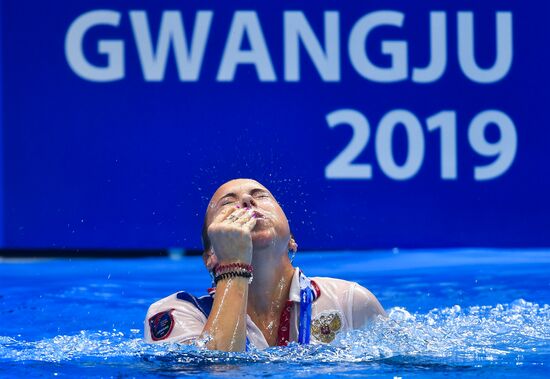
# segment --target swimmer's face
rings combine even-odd
[[[257,221],[252,233],[253,249],[260,249],[268,247],[272,245],[278,250],[284,251],[289,247],[290,233],[288,221],[284,212],[274,197],[268,189],[256,181],[249,179],[236,179],[228,182],[219,187],[213,196],[208,206],[206,217],[206,222],[208,226],[219,212],[230,207],[247,207],[255,211],[257,216]]]

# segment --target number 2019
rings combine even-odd
[[[396,180],[406,180],[415,176],[420,169],[424,160],[425,146],[424,133],[420,122],[414,114],[406,110],[398,109],[389,112],[380,119],[375,138],[375,152],[378,163],[383,173],[390,178]],[[503,112],[496,110],[485,110],[475,116],[470,123],[468,129],[468,140],[472,149],[481,156],[495,158],[491,163],[473,168],[474,179],[479,181],[495,179],[505,173],[513,163],[517,149],[517,133],[513,121]],[[352,163],[368,144],[371,132],[368,120],[362,113],[352,109],[341,109],[329,113],[326,117],[329,127],[334,128],[339,125],[351,125],[354,134],[347,146],[326,166],[325,175],[326,179],[355,179],[364,180],[372,178],[372,167],[369,163]],[[442,111],[426,119],[427,131],[432,132],[439,130],[441,159],[440,174],[442,179],[451,180],[457,179],[457,124],[455,111]],[[408,151],[404,164],[396,164],[392,150],[393,133],[398,125],[402,125],[407,133]],[[490,124],[496,125],[499,130],[500,138],[493,142],[486,140],[485,131]]]

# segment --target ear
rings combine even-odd
[[[203,252],[202,258],[204,263],[206,267],[211,272],[218,263],[217,257],[212,249]]]
[[[293,236],[291,235],[288,245],[288,249],[291,251],[296,252],[298,248],[298,245],[295,240]]]

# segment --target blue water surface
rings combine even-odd
[[[63,259],[30,261],[4,260],[0,262],[0,377],[170,377],[181,376],[204,377],[368,377],[401,378],[430,376],[441,377],[549,377],[550,359],[550,251],[488,250],[394,251],[365,252],[301,253],[294,262],[309,276],[330,276],[359,282],[375,294],[389,313],[388,319],[373,324],[365,329],[340,335],[331,345],[278,347],[238,354],[205,351],[192,346],[168,345],[148,345],[142,341],[144,317],[149,304],[180,289],[203,295],[210,282],[200,257],[107,260]]]

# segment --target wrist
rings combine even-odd
[[[248,280],[249,285],[253,279],[253,269],[252,265],[247,263],[241,262],[232,262],[230,263],[221,263],[216,266],[213,271],[214,273],[214,281],[216,285],[220,281],[235,278],[242,278]]]
[[[216,275],[228,272],[246,272],[253,273],[253,266],[249,263],[244,262],[240,261],[232,261],[230,262],[225,261],[217,263],[213,270],[214,274]]]
[[[244,272],[231,271],[223,273],[222,273],[215,276],[215,284],[217,285],[220,281],[237,280],[241,279],[242,280],[246,280],[249,284],[252,282],[253,278],[253,274],[250,272]]]
[[[237,263],[251,264],[251,259],[231,258],[219,258],[218,256],[217,266],[222,265],[226,265],[230,264]]]

